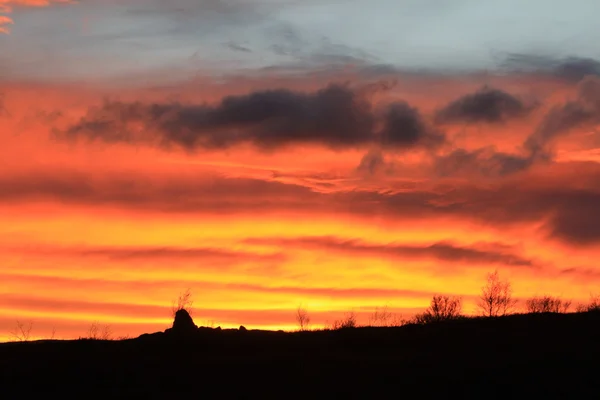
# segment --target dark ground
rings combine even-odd
[[[201,329],[191,337],[182,338],[171,334],[159,333],[122,341],[73,340],[0,344],[0,399],[26,399],[38,394],[50,398],[105,398],[175,398],[181,396],[193,398],[422,398],[460,396],[481,399],[496,398],[575,399],[600,398],[600,313],[517,315],[499,318],[462,320],[422,326],[412,325],[396,328],[354,328],[336,331],[286,333],[280,332]]]

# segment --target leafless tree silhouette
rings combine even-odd
[[[188,288],[183,292],[179,295],[177,299],[173,301],[172,308],[172,317],[174,317],[178,310],[184,310],[188,312],[188,314],[192,315],[192,310],[193,302],[191,289]]]
[[[350,312],[346,314],[344,318],[339,320],[335,320],[332,325],[332,329],[335,330],[349,328],[353,328],[357,327],[357,323],[356,316],[354,312]]]
[[[87,336],[84,338],[95,340],[110,340],[112,337],[112,331],[109,325],[101,326],[98,321],[94,321],[88,330]]]
[[[393,316],[391,312],[388,311],[388,306],[380,307],[376,307],[373,313],[369,317],[369,326],[389,326],[391,320]]]
[[[28,323],[24,323],[17,319],[15,328],[9,333],[13,341],[30,341],[31,332],[33,328],[33,322],[29,321]]]
[[[509,314],[514,308],[517,302],[512,297],[512,288],[509,281],[502,281],[499,276],[497,269],[495,272],[488,274],[486,285],[482,289],[477,305],[482,315],[490,317],[501,316]]]
[[[380,307],[376,307],[373,313],[369,317],[369,321],[367,325],[377,327],[388,327],[399,326],[404,325],[406,321],[405,322],[401,315],[395,314],[389,311],[387,304],[386,306]]]
[[[298,325],[300,331],[308,331],[309,329],[310,321],[310,317],[306,309],[305,309],[300,306],[299,306],[296,311],[296,321]]]
[[[436,322],[440,321],[456,319],[461,316],[462,308],[462,299],[459,297],[452,297],[444,295],[434,295],[428,308],[423,313],[415,315],[414,322],[421,324]]]
[[[216,320],[205,320],[205,321],[202,326],[205,327],[210,328],[214,328],[216,324],[215,321]]]
[[[526,308],[529,313],[543,313],[547,312],[558,313],[566,313],[571,305],[571,301],[563,300],[558,297],[549,296],[545,295],[547,296],[534,297],[526,301]]]

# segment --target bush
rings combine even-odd
[[[600,296],[598,295],[592,295],[589,303],[587,304],[580,304],[578,305],[576,310],[579,312],[600,312]]]

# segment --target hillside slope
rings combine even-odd
[[[3,392],[13,398],[39,392],[46,395],[57,393],[64,397],[106,396],[117,397],[134,395],[149,398],[190,394],[197,397],[246,398],[284,397],[289,398],[370,398],[375,396],[410,397],[447,397],[453,394],[472,396],[478,398],[523,397],[566,398],[595,397],[599,394],[600,313],[517,315],[493,319],[470,319],[427,325],[411,325],[395,328],[356,328],[343,330],[288,333],[281,332],[201,329],[183,335],[171,330],[122,341],[100,341],[88,340],[9,343],[0,345],[0,370]]]

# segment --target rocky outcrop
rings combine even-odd
[[[181,337],[190,336],[198,333],[198,328],[194,321],[186,309],[181,309],[176,312],[172,328],[167,329],[165,332],[171,335]]]

